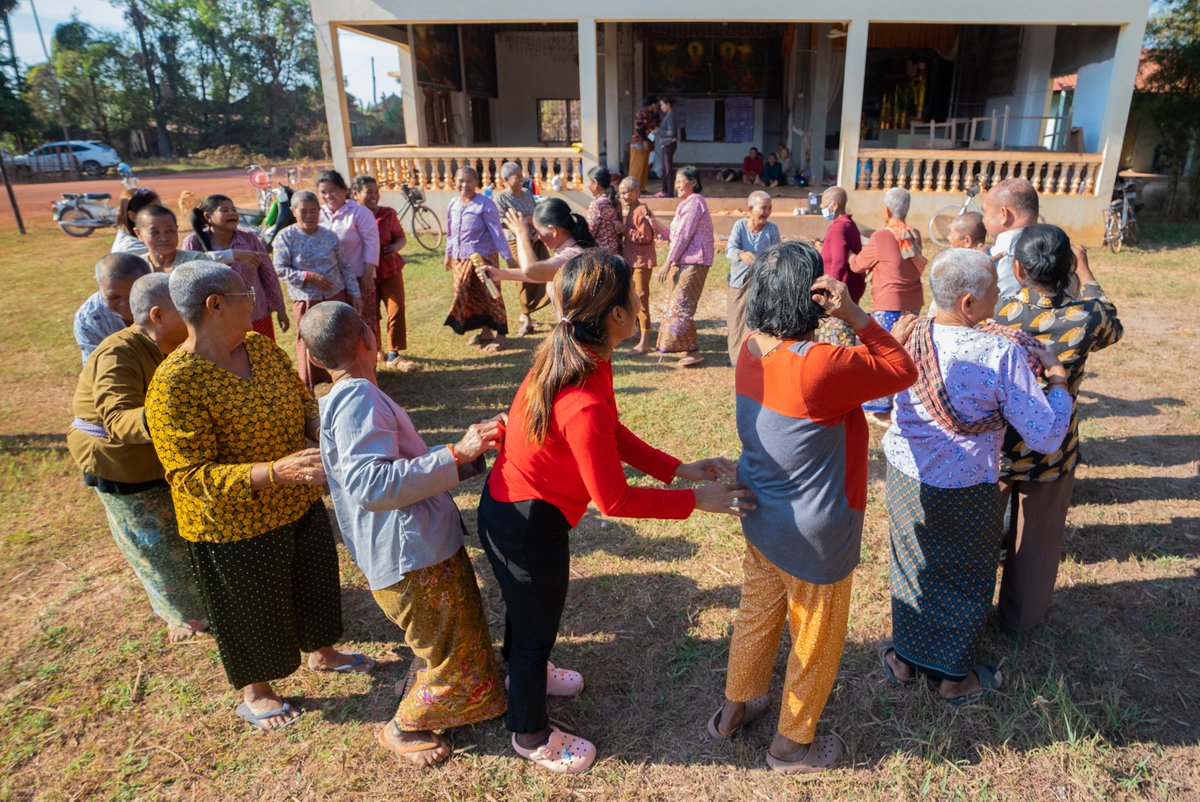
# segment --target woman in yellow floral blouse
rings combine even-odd
[[[312,652],[307,663],[313,671],[369,671],[374,663],[361,655],[336,652],[331,646],[342,634],[338,561],[329,521],[319,497],[325,478],[318,449],[306,447],[305,438],[317,439],[318,409],[284,352],[269,339],[248,330],[255,295],[236,272],[215,262],[194,261],[173,270],[169,292],[188,329],[188,339],[159,366],[150,385],[145,406],[148,425],[173,495],[180,535],[188,542],[191,560],[228,679],[245,695],[237,714],[262,730],[292,724],[301,713],[277,694],[270,683],[295,672],[302,651]]]

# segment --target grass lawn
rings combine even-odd
[[[686,522],[609,520],[590,512],[573,534],[572,587],[554,660],[587,673],[588,688],[578,699],[551,702],[551,714],[598,743],[601,757],[589,775],[554,777],[513,756],[501,720],[453,732],[457,755],[445,768],[423,773],[381,751],[373,736],[395,709],[394,684],[408,669],[398,630],[379,613],[358,571],[341,551],[345,644],[381,660],[374,676],[328,677],[299,672],[278,687],[307,711],[297,725],[267,736],[250,729],[232,714],[239,696],[227,685],[211,638],[169,646],[133,574],[114,547],[99,501],[79,481],[63,439],[80,358],[71,337],[71,314],[94,288],[91,265],[110,246],[107,236],[75,241],[50,228],[0,236],[0,262],[9,310],[0,324],[0,799],[792,800],[796,799],[1075,800],[1200,798],[1200,477],[1200,351],[1195,308],[1200,299],[1198,230],[1147,226],[1146,238],[1172,247],[1094,254],[1094,264],[1127,329],[1124,342],[1091,358],[1082,396],[1085,465],[1079,471],[1056,595],[1047,624],[1028,637],[1010,638],[988,626],[980,657],[1003,666],[1006,686],[990,705],[953,711],[925,687],[889,689],[877,665],[876,644],[889,634],[888,550],[878,429],[872,433],[870,504],[842,669],[819,730],[839,732],[847,747],[843,766],[817,779],[783,778],[764,767],[773,715],[729,744],[709,741],[703,725],[722,694],[728,640],[737,607],[742,541],[736,521],[703,513]],[[447,442],[471,422],[508,406],[538,338],[515,340],[515,349],[484,357],[442,326],[451,286],[438,257],[412,256],[407,271],[411,351],[424,371],[381,378],[430,443]],[[685,372],[651,358],[618,357],[614,371],[623,421],[647,440],[685,459],[737,452],[731,370],[724,362],[724,260],[713,271],[699,315],[707,363]],[[469,539],[494,637],[501,632],[503,606],[474,534]],[[455,494],[472,533],[480,483],[477,478]],[[782,652],[773,689],[778,705]],[[656,318],[664,298],[654,285]]]

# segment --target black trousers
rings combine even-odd
[[[478,513],[478,524],[480,539],[500,588],[506,606],[504,643],[502,653],[509,665],[509,694],[506,724],[508,731],[524,734],[539,732],[547,726],[546,687],[547,662],[556,640],[569,584],[569,523],[556,506],[541,500],[510,503],[493,500],[485,484]]]
[[[323,504],[318,499],[298,521],[252,538],[227,543],[189,542],[190,555],[213,634],[230,684],[236,687],[288,677],[300,666],[301,653],[333,645],[342,635],[341,595],[338,558],[331,526]]]
[[[674,183],[675,179],[674,157],[677,146],[677,142],[671,142],[662,144],[661,150],[662,162],[660,168],[662,179],[662,193],[668,197],[675,197]]]

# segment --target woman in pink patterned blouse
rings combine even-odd
[[[624,228],[616,189],[612,184],[612,176],[606,167],[596,167],[589,170],[587,187],[595,199],[589,206],[587,217],[588,226],[598,247],[613,255],[620,255],[621,251],[620,243]]]
[[[687,166],[676,171],[675,192],[680,199],[670,229],[670,245],[666,260],[658,275],[659,281],[668,283],[671,293],[666,318],[660,326],[657,347],[660,353],[684,353],[677,366],[686,367],[699,364],[704,358],[700,351],[694,316],[713,259],[714,239],[712,220],[702,190],[699,174],[695,167]]]

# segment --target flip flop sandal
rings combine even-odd
[[[369,673],[375,666],[375,661],[359,653],[350,653],[349,655],[352,659],[351,663],[338,666],[334,668],[312,668],[310,665],[309,669],[315,673],[337,673],[341,674],[360,673]]]
[[[235,711],[238,716],[255,727],[265,731],[280,729],[296,722],[302,714],[303,710],[298,710],[285,701],[281,707],[256,715],[248,704],[243,702],[236,707]],[[298,713],[294,717],[274,726],[267,724],[265,720],[288,714],[293,712]]]
[[[979,680],[981,687],[980,691],[952,698],[947,700],[953,707],[961,707],[981,702],[985,699],[989,692],[997,690],[1001,687],[1002,679],[1000,671],[993,666],[980,664],[974,666],[972,670]]]
[[[507,342],[500,342],[496,340],[490,340],[483,346],[483,350],[488,353],[495,353],[505,349],[509,346]]]
[[[703,355],[695,355],[693,356],[686,356],[680,359],[677,363],[677,367],[690,367],[702,363],[705,358]]]
[[[775,771],[783,774],[816,773],[823,771],[835,765],[842,754],[843,749],[840,738],[834,734],[815,737],[804,756],[798,759],[786,760],[777,758],[767,752],[766,763]]]
[[[482,346],[492,342],[493,338],[483,338],[480,333],[476,333],[466,340],[468,345],[477,346]]]
[[[584,688],[584,680],[581,673],[576,671],[556,668],[553,664],[547,661],[547,696],[566,697],[572,697],[578,695]],[[506,675],[504,688],[509,689],[509,679]]]
[[[402,745],[396,744],[389,740],[386,735],[387,726],[396,727],[394,720],[378,731],[377,738],[381,746],[398,756],[407,758],[417,753],[435,749],[441,746],[451,746],[449,740],[443,737],[440,741],[437,736],[428,740],[406,743]],[[449,759],[453,751],[448,750],[446,754],[440,759],[426,765],[423,767],[431,767],[439,765]]]
[[[720,705],[710,718],[707,725],[707,731],[712,738],[719,740],[729,740],[744,728],[763,716],[770,707],[770,695],[761,695],[745,702],[745,708],[742,723],[727,735],[722,734],[718,728],[720,723],[720,717],[725,704]]]
[[[551,726],[549,738],[546,744],[531,750],[522,747],[518,744],[515,734],[511,737],[512,748],[520,756],[530,760],[552,772],[576,774],[587,771],[595,761],[596,751],[594,744],[587,740],[561,730],[555,726]]]
[[[884,671],[887,682],[890,686],[900,686],[912,681],[912,677],[907,680],[901,680],[896,676],[892,667],[887,661],[886,656],[888,652],[894,652],[894,642],[891,640],[885,640],[880,645],[878,650],[879,660]]]

